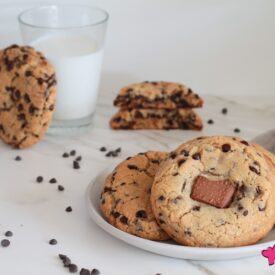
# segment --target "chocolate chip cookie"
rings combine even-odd
[[[55,106],[56,88],[56,80],[54,68],[47,60],[42,53],[36,51],[32,48],[28,46],[23,46],[13,45],[0,51],[0,138],[6,143],[18,148],[23,148],[28,147],[38,142],[44,135],[50,123]]]
[[[187,108],[195,108],[203,106],[203,100],[195,93],[191,89],[186,86],[182,84],[169,82],[160,81],[154,82],[145,81],[145,82],[130,85],[125,87],[121,89],[118,96],[114,101],[114,105],[121,108],[132,109],[132,108],[145,109],[151,108],[158,109],[164,109]]]
[[[150,151],[145,153],[141,153],[133,157],[127,159],[117,166],[113,172],[107,177],[101,197],[101,207],[104,214],[109,223],[121,230],[146,239],[155,240],[164,240],[168,239],[168,235],[159,227],[152,212],[150,201],[151,186],[157,169],[162,160],[166,158],[167,154],[163,152],[156,152]]]
[[[216,136],[212,137],[201,137],[186,143],[170,154],[169,158],[163,163],[157,173],[152,187],[151,196],[152,209],[160,225],[173,239],[182,244],[192,246],[215,247],[232,247],[253,244],[265,236],[273,226],[275,216],[274,177],[270,171],[270,167],[263,155],[258,152],[256,148],[244,140],[232,137]]]
[[[177,109],[173,110],[161,109],[138,109],[126,110],[124,109],[117,112],[112,118],[110,122],[111,128],[116,129],[163,129],[167,130],[172,129],[198,130],[201,130],[203,127],[202,121],[198,114],[191,109]]]

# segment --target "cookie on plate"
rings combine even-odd
[[[191,109],[177,109],[173,110],[161,109],[134,109],[130,110],[122,109],[117,112],[112,118],[110,122],[110,126],[114,129],[163,129],[167,130],[172,129],[201,130],[203,127],[202,121],[198,114]]]
[[[21,46],[13,45],[0,51],[0,138],[6,143],[18,148],[24,148],[32,145],[36,143],[42,138],[48,127],[51,120],[55,105],[56,89],[56,80],[54,68],[41,53],[28,46]]]
[[[163,163],[158,171],[153,184],[151,194],[152,209],[160,225],[173,239],[182,244],[191,246],[214,247],[229,247],[249,245],[255,243],[266,235],[273,227],[275,215],[274,178],[271,173],[269,165],[263,155],[259,154],[257,150],[246,141],[236,138],[219,136],[202,137],[183,144],[178,149],[171,153],[169,158]]]
[[[141,83],[133,84],[125,87],[121,89],[118,96],[114,101],[114,105],[121,108],[132,109],[132,108],[145,109],[151,108],[158,109],[164,109],[187,108],[193,108],[202,107],[203,101],[200,97],[189,88],[182,84],[177,83],[160,81],[154,82],[150,82],[146,81]]]
[[[101,207],[104,215],[111,224],[121,230],[146,239],[155,240],[165,240],[169,238],[167,234],[159,227],[152,212],[150,201],[151,186],[157,169],[158,169],[160,162],[167,157],[167,153],[150,151],[148,152],[139,154],[133,157],[127,159],[118,165],[112,173],[107,177],[101,198]]]

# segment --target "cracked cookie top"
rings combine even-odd
[[[32,47],[13,45],[0,51],[0,136],[3,141],[17,148],[24,148],[32,145],[37,142],[42,138],[48,127],[51,120],[55,105],[56,87],[56,80],[54,68],[47,60],[42,53],[35,51]]]
[[[167,153],[163,152],[156,152],[150,151],[145,153],[141,153],[133,157],[130,157],[118,165],[112,173],[107,177],[101,197],[101,207],[104,214],[108,221],[114,226],[121,230],[140,237],[153,240],[165,240],[169,238],[167,234],[160,228],[156,221],[151,208],[150,199],[151,186],[157,169],[158,169],[160,163],[167,157]]]
[[[151,196],[152,209],[161,227],[174,239],[181,244],[193,246],[218,247],[226,247],[248,245],[256,242],[267,234],[273,225],[275,216],[274,177],[263,153],[258,150],[246,141],[235,137],[214,136],[212,137],[201,137],[190,141],[177,148],[161,166],[157,173],[152,187]]]

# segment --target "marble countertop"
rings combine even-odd
[[[235,127],[240,128],[242,137],[248,140],[267,130],[274,128],[275,113],[274,98],[242,98],[236,98],[229,100],[212,96],[206,96],[206,103],[204,108],[199,111],[205,121],[211,118],[215,121],[213,125],[205,124],[205,128],[202,132],[184,131],[112,131],[108,126],[108,120],[115,111],[111,104],[114,94],[103,92],[100,96],[97,110],[94,120],[94,125],[85,131],[81,130],[68,131],[64,133],[49,132],[44,140],[32,148],[19,151],[0,143],[0,165],[1,169],[0,178],[0,239],[4,238],[4,232],[11,229],[14,233],[9,248],[0,248],[0,274],[10,275],[21,274],[35,275],[68,274],[57,257],[59,253],[67,254],[79,267],[98,268],[103,275],[153,275],[159,272],[163,275],[192,274],[233,274],[237,275],[248,274],[268,274],[274,272],[274,267],[269,267],[266,260],[262,256],[231,261],[196,261],[175,259],[152,254],[130,246],[110,236],[98,227],[89,217],[84,198],[87,185],[104,167],[113,165],[114,159],[106,158],[99,148],[104,145],[109,149],[122,148],[122,152],[119,158],[123,159],[132,154],[150,149],[157,150],[170,150],[185,140],[201,135],[225,134],[232,135]],[[72,158],[66,159],[62,157],[63,152],[76,149],[78,155],[83,157],[80,170],[72,170]],[[57,184],[47,183],[54,176],[65,188],[64,192],[57,191]],[[55,237],[59,243],[54,246],[49,245],[48,241]],[[35,180],[38,175],[44,176],[44,182],[39,184]],[[220,112],[223,107],[228,107],[228,114],[224,115]],[[70,205],[74,210],[70,213],[65,212],[65,208]],[[16,155],[22,156],[22,161],[14,161]]]

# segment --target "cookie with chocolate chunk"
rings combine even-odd
[[[23,148],[28,147],[38,142],[44,135],[50,123],[55,106],[56,88],[56,80],[54,68],[47,60],[42,53],[36,51],[32,48],[28,46],[23,46],[13,45],[0,51],[0,138],[6,143],[17,148]]]
[[[160,109],[136,109],[128,110],[124,109],[117,112],[112,118],[110,123],[111,128],[116,129],[166,129],[164,130],[173,129],[198,130],[201,130],[203,127],[202,121],[198,114],[191,109],[176,109],[172,110]]]
[[[273,227],[275,215],[275,179],[265,157],[253,146],[244,140],[232,137],[218,136],[211,137],[201,137],[190,141],[182,145],[170,154],[169,158],[162,164],[155,177],[151,193],[152,209],[160,225],[173,239],[182,244],[191,246],[214,247],[230,247],[247,245],[255,243],[266,235]]]
[[[114,101],[114,105],[121,108],[132,109],[132,108],[145,109],[151,108],[158,109],[164,109],[187,108],[195,108],[203,106],[203,100],[195,93],[191,89],[186,86],[182,84],[170,82],[166,82],[162,81],[152,82],[147,81],[141,83],[133,84],[125,87],[121,89],[118,96]]]
[[[150,201],[151,186],[157,169],[162,161],[167,157],[167,153],[150,151],[148,152],[139,154],[133,157],[127,159],[118,165],[115,169],[107,178],[101,196],[101,209],[108,222],[119,229],[126,232],[146,239],[155,240],[165,240],[169,238],[167,234],[159,227],[152,212]]]

